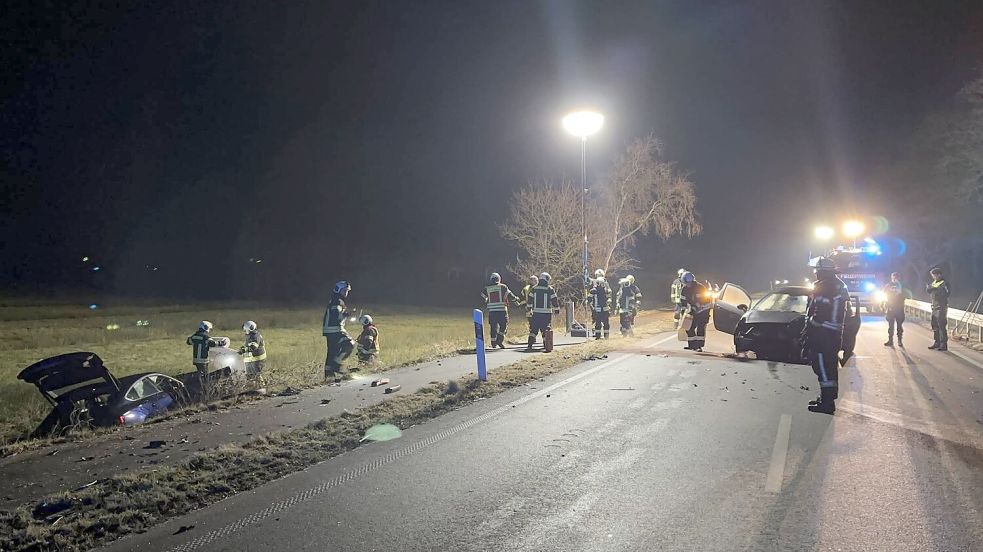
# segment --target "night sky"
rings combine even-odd
[[[689,242],[642,240],[636,253],[650,282],[661,286],[680,264],[713,278],[753,282],[802,270],[812,226],[855,208],[862,215],[904,216],[875,210],[864,199],[893,185],[875,178],[896,163],[928,115],[949,101],[983,61],[983,4],[977,1],[553,2],[121,2],[5,2],[0,18],[4,49],[0,125],[2,277],[3,286],[27,292],[91,288],[120,294],[316,298],[339,276],[359,277],[366,297],[419,282],[440,286],[449,265],[480,277],[488,267],[501,270],[515,252],[499,238],[495,224],[506,219],[511,191],[537,177],[579,177],[579,144],[560,129],[559,118],[572,107],[591,106],[607,114],[606,127],[589,142],[589,163],[595,179],[630,140],[654,131],[697,186],[705,235]]]

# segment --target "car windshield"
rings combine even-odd
[[[773,293],[763,297],[755,307],[755,310],[768,311],[795,312],[804,314],[807,310],[808,302],[808,296],[802,295],[794,295],[786,293]]]

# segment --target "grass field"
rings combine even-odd
[[[268,355],[265,371],[267,384],[274,388],[315,384],[322,379],[326,343],[320,332],[324,306],[290,308],[233,306],[123,305],[90,310],[86,305],[0,305],[0,422],[0,445],[19,438],[34,428],[48,410],[48,406],[34,387],[15,379],[21,369],[41,359],[71,351],[89,351],[98,354],[116,376],[144,372],[180,373],[192,371],[191,350],[185,341],[203,318],[215,324],[212,336],[229,336],[235,349],[243,343],[242,323],[246,320],[256,320],[267,343]],[[374,319],[380,330],[380,358],[374,369],[381,369],[445,355],[473,344],[473,327],[468,310],[430,309],[399,306],[365,309]],[[361,326],[356,322],[349,322],[346,329],[356,338]],[[136,326],[137,320],[150,320],[150,326]],[[119,325],[117,330],[107,330],[107,325]]]

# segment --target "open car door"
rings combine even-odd
[[[751,299],[748,293],[737,285],[730,283],[725,283],[719,292],[713,306],[713,317],[714,327],[719,331],[734,335],[738,322],[750,306]]]

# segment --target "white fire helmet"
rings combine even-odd
[[[634,284],[635,280],[634,276],[630,274],[626,276],[626,280],[630,283],[628,284]]]
[[[496,284],[500,282],[501,280],[501,275],[496,272],[494,272],[490,274],[490,280],[491,282]]]
[[[373,320],[371,316],[366,314],[359,316],[358,320],[363,326],[372,324]]]
[[[681,277],[688,271],[684,268],[680,268],[677,272],[677,274],[680,278]]]
[[[537,284],[539,279],[536,275],[533,275],[529,277],[529,283],[533,285],[535,285]]]
[[[605,271],[602,269],[597,269],[594,274],[596,278],[604,278],[605,276]]]
[[[212,322],[206,321],[201,321],[199,325],[199,330],[202,331],[209,332],[212,330],[213,326]]]
[[[249,333],[257,330],[257,325],[254,321],[248,320],[250,321],[246,321],[243,325],[242,328],[244,332]]]
[[[539,275],[539,279],[543,280],[548,283],[551,281],[551,276],[548,272],[543,272]]]

